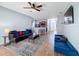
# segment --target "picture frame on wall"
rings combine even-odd
[[[74,22],[74,13],[73,6],[70,6],[64,15],[64,24],[73,24]]]

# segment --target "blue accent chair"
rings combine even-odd
[[[66,56],[79,56],[79,53],[77,51],[71,44],[68,40],[67,38],[62,35],[55,35],[55,43],[54,50],[55,52],[60,53]]]

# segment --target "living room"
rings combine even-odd
[[[78,15],[79,9],[78,7],[79,3],[75,2],[0,2],[0,17],[1,15],[0,20],[0,55],[5,56],[21,56],[19,55],[24,56],[64,56],[62,55],[67,56],[65,55],[69,56],[73,56],[73,55],[77,56],[79,55],[78,50],[79,52],[79,45],[78,47],[79,39],[78,41],[79,36],[78,35],[79,32],[78,29],[79,31],[78,24],[79,26],[78,21]],[[66,51],[70,53],[63,52]],[[67,20],[66,17],[69,17]]]
[[[0,35],[1,33],[0,38],[0,47],[1,45],[0,50],[1,48],[0,53],[0,55],[20,55],[27,56],[31,55],[29,56],[37,55],[41,55],[41,54],[44,55],[49,55],[45,52],[42,54],[41,51],[42,51],[43,53],[44,49],[44,48],[48,48],[48,49],[45,49],[50,52],[51,51],[53,50],[50,50],[51,46],[49,49],[49,44],[50,43],[46,41],[49,41],[49,37],[47,33],[54,31],[52,29],[50,32],[50,29],[48,30],[49,32],[47,32],[47,22],[48,24],[46,17],[47,16],[42,15],[44,18],[39,18],[42,16],[40,15],[39,14],[40,13],[42,12],[40,11],[38,11],[34,9],[26,9],[23,7],[27,7],[29,6],[30,8],[29,2],[23,2],[25,3],[21,2],[20,3],[18,2],[13,2],[15,3],[9,2],[1,2],[0,5],[0,14],[1,18],[0,19],[4,19],[0,21]],[[36,16],[35,17],[35,12],[38,13],[38,14],[39,16],[40,17]],[[22,13],[22,11],[21,10],[22,10],[27,14]],[[53,53],[50,53],[50,55],[53,55]],[[43,44],[46,42],[47,42],[47,44]],[[48,5],[49,6],[50,6],[49,2]],[[22,9],[20,10],[19,7],[20,8]],[[32,14],[33,12],[34,16]],[[49,24],[48,28],[50,26]],[[9,50],[6,49],[8,48]],[[9,51],[12,50],[11,52]],[[39,52],[34,52],[37,51]],[[34,4],[36,4],[35,2]],[[41,6],[40,8],[42,8]],[[40,51],[38,50],[42,50]],[[30,15],[32,16],[29,16]],[[9,53],[6,53],[7,52]]]

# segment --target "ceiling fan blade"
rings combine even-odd
[[[31,2],[28,2],[29,5],[32,5]]]
[[[36,7],[38,8],[43,7],[41,6],[43,5],[39,5],[39,6]]]
[[[24,7],[24,9],[33,9],[30,7]]]
[[[34,9],[37,11],[41,11],[39,9],[33,8]]]
[[[32,4],[32,7],[35,8],[35,4]]]

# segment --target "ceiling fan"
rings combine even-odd
[[[31,6],[29,7],[24,7],[24,9],[33,9],[37,11],[40,11],[40,9],[42,6],[43,5],[38,5],[38,6],[34,3],[29,2],[27,3]]]

